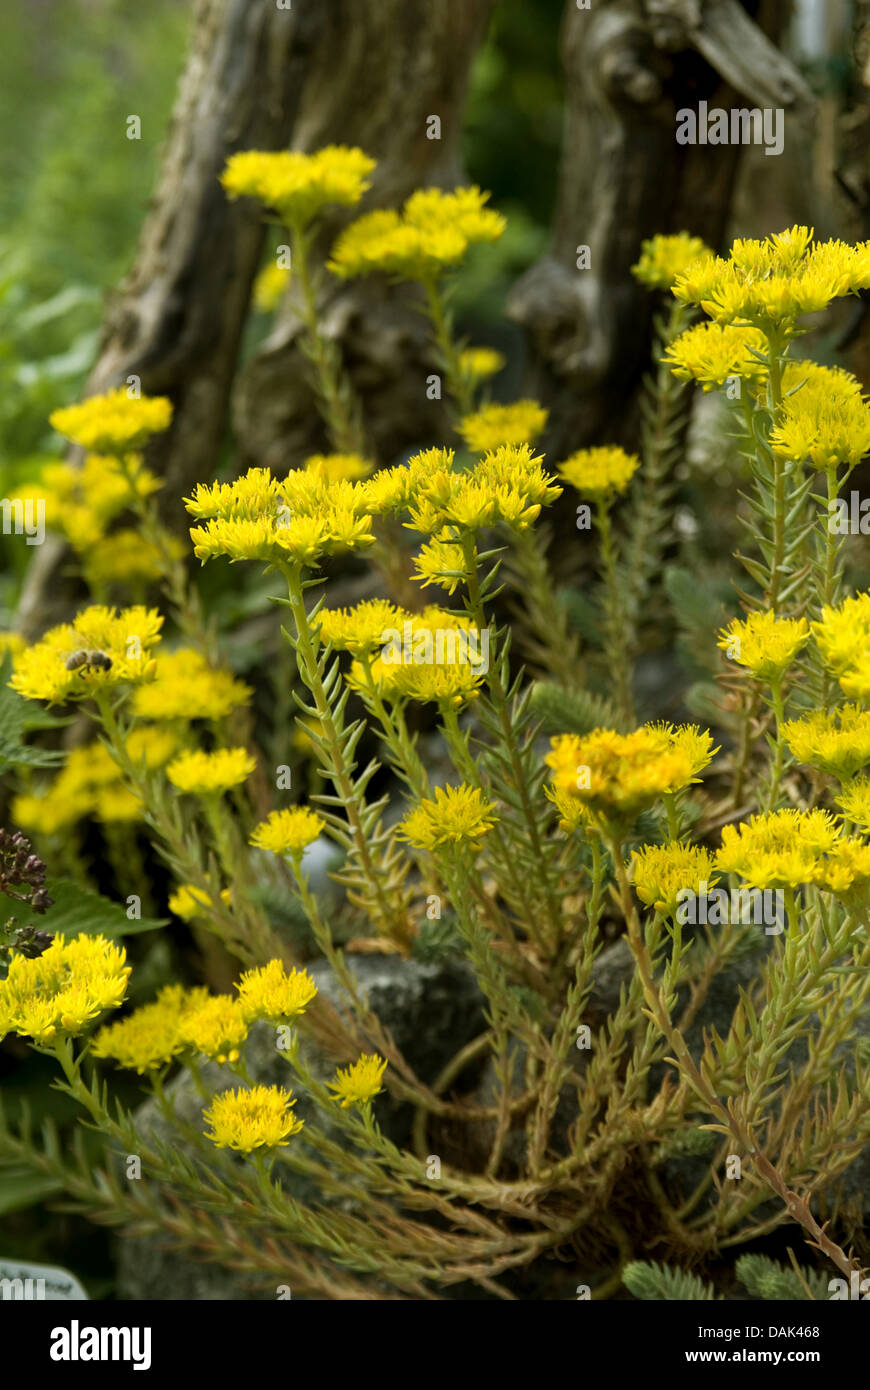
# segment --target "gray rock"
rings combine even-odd
[[[452,1055],[483,1029],[482,999],[471,971],[459,962],[424,964],[388,956],[354,956],[351,966],[371,1005],[422,1080],[432,1083]],[[189,1253],[170,1247],[162,1237],[150,1236],[123,1238],[117,1242],[117,1297],[126,1300],[252,1300],[273,1297],[256,1278],[194,1259]],[[260,1083],[292,1085],[292,1074],[276,1044],[275,1029],[260,1023],[251,1030],[245,1057],[252,1077]],[[376,1101],[376,1117],[383,1132],[398,1145],[408,1144],[413,1111],[384,1092]],[[200,1125],[203,1103],[187,1072],[181,1072],[168,1088],[181,1121]],[[347,1005],[344,993],[327,963],[321,960],[307,967],[316,980],[320,994],[339,1008]],[[306,1038],[302,1044],[305,1061],[317,1079],[325,1082],[332,1079],[337,1063]],[[141,1107],[136,1118],[141,1129],[164,1139],[174,1133],[150,1101]],[[285,1172],[283,1179],[292,1195],[305,1203],[325,1201],[311,1180]],[[210,1089],[218,1091],[237,1085],[239,1080],[225,1068],[209,1063],[201,1071]],[[311,1122],[316,1109],[295,1086],[297,1116]],[[324,1132],[324,1115],[318,1110],[316,1124]],[[336,1127],[328,1137],[338,1139],[341,1131]],[[304,1129],[294,1143],[304,1143]]]

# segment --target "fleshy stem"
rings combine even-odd
[[[441,365],[445,375],[447,389],[460,417],[470,414],[474,410],[473,388],[471,380],[461,369],[460,349],[453,337],[450,318],[441,288],[436,279],[422,282],[425,299],[425,310],[431,326]]]
[[[387,938],[407,944],[408,926],[400,905],[390,900],[380,872],[372,857],[363,820],[364,800],[354,782],[345,754],[346,739],[342,739],[324,686],[318,654],[319,640],[312,631],[304,598],[304,586],[299,565],[287,565],[283,570],[288,586],[289,602],[295,625],[295,648],[299,673],[313,699],[318,723],[317,739],[322,740],[329,757],[328,774],[343,804],[355,853],[367,885],[372,913]]]
[[[629,728],[635,721],[628,656],[624,642],[625,610],[621,594],[617,555],[610,518],[608,501],[602,497],[596,504],[595,519],[600,538],[602,567],[604,583],[605,646],[608,669],[614,684],[614,702],[621,720]]]
[[[298,290],[297,304],[300,317],[305,329],[303,348],[314,369],[315,385],[319,411],[330,435],[334,448],[339,452],[366,455],[367,448],[360,407],[343,367],[339,351],[335,343],[323,334],[318,317],[316,289],[310,266],[309,254],[312,235],[311,230],[299,223],[289,225],[293,281]]]
[[[527,832],[545,905],[553,950],[558,948],[563,925],[560,907],[547,868],[547,860],[518,745],[502,673],[502,654],[497,651],[495,659],[490,661],[488,676],[489,698],[503,738],[503,747],[508,757],[525,827]],[[474,534],[463,530],[460,542],[463,555],[469,613],[481,634],[489,625],[485,611],[478,570],[479,562]]]

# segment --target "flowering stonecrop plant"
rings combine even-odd
[[[131,972],[124,947],[101,936],[54,937],[35,954],[10,933],[0,991],[0,1027],[58,1059],[64,1089],[107,1142],[105,1169],[6,1124],[0,1151],[57,1179],[94,1218],[167,1233],[206,1257],[284,1280],[305,1296],[429,1298],[469,1280],[490,1297],[514,1297],[526,1269],[572,1248],[571,1290],[612,1251],[611,1272],[590,1279],[592,1297],[608,1297],[653,1245],[693,1265],[796,1219],[822,1256],[849,1274],[862,1217],[837,1203],[835,1185],[870,1138],[868,1053],[857,1042],[870,994],[870,593],[847,594],[846,550],[828,524],[829,504],[870,447],[870,408],[855,377],[794,355],[808,316],[870,285],[869,247],[815,241],[806,227],[735,246],[721,259],[690,234],[654,238],[641,247],[635,277],[671,307],[656,318],[656,361],[636,452],[606,441],[549,461],[540,450],[549,412],[534,400],[492,404],[480,389],[504,359],[454,340],[446,294],[471,245],[497,240],[505,223],[478,188],[418,191],[401,210],[367,211],[339,232],[324,271],[343,278],[376,273],[416,283],[453,410],[454,438],[432,441],[405,461],[376,460],[338,349],[319,326],[314,252],[327,207],[354,207],[377,176],[364,151],[334,146],[315,154],[240,152],[222,177],[228,196],[255,198],[289,229],[293,271],[282,283],[303,323],[313,394],[334,448],[276,476],[266,467],[197,486],[185,501],[192,551],[202,564],[252,564],[271,577],[274,639],[284,647],[296,729],[258,702],[256,668],[240,681],[153,498],[159,482],[142,461],[149,437],[170,426],[170,403],[118,390],[55,413],[56,428],[94,454],[44,470],[55,519],[80,557],[93,602],[33,643],[10,638],[11,687],[22,699],[78,708],[97,726],[53,780],[26,770],[11,811],[50,862],[75,867],[77,826],[99,822],[119,884],[156,854],[172,878],[167,907],[207,962],[217,942],[237,978],[229,989],[174,981],[123,1013]],[[744,473],[740,517],[748,537],[731,614],[708,613],[706,665],[716,671],[701,723],[640,719],[635,666],[674,512],[692,383],[721,395]],[[433,942],[472,971],[484,1006],[481,1032],[437,1075],[418,1075],[372,1009],[352,969],[353,948],[422,959]],[[574,625],[551,572],[542,515],[562,496],[595,526],[592,630]],[[347,1009],[326,1003],[298,948],[272,920],[262,882],[292,891]],[[114,1064],[140,1077],[178,1142],[162,1143],[108,1093],[105,1070]],[[346,934],[312,885],[311,854],[327,838],[338,851]],[[250,1030],[271,1027],[291,1086],[267,1085],[249,1069]],[[750,960],[728,1022],[700,1028],[711,987]],[[412,1147],[398,1148],[377,1122],[383,1092],[414,1108]],[[333,575],[364,565],[382,589],[348,606],[329,602]],[[40,864],[18,833],[13,881],[44,893]],[[187,1076],[202,1101],[201,1125],[181,1121],[171,1080]],[[602,995],[605,953],[625,948],[619,997]],[[119,1178],[115,1152],[139,1154],[149,1192]],[[336,1059],[333,1082],[321,1082],[305,1049],[312,1039]],[[306,1204],[293,1191],[300,1173],[341,1203]],[[281,774],[303,755],[310,765],[309,797]],[[779,894],[774,916],[745,914],[755,892]],[[690,1180],[669,1164],[679,1153],[705,1156]],[[134,567],[122,540],[129,530],[148,544]],[[523,607],[512,638],[505,612],[512,591]],[[522,650],[545,680],[533,681],[518,663]],[[149,606],[159,576],[167,610]],[[102,569],[85,560],[105,540]]]

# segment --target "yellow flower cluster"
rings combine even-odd
[[[417,484],[415,503],[410,512],[408,526],[418,531],[439,534],[446,528],[472,530],[502,523],[515,530],[525,530],[539,517],[542,505],[550,505],[563,491],[544,470],[540,456],[535,456],[528,444],[502,445],[486,455],[465,472],[454,472],[448,466],[434,472]]]
[[[765,352],[766,340],[760,329],[713,322],[706,320],[687,329],[666,348],[663,359],[677,378],[683,380],[696,380],[706,392],[722,386],[730,378],[737,377],[754,385],[767,379],[768,365],[755,354]]]
[[[503,217],[485,206],[489,195],[476,187],[462,187],[449,193],[434,188],[415,191],[406,202],[401,212],[391,209],[373,211],[352,222],[337,238],[328,267],[336,275],[345,278],[382,271],[404,278],[430,284],[461,262],[471,244],[498,241],[506,225]]]
[[[221,182],[229,197],[250,196],[276,211],[287,224],[302,226],[308,223],[325,207],[331,205],[354,206],[370,186],[370,177],[376,162],[357,147],[327,146],[311,154],[295,151],[270,152],[251,150],[236,153],[228,159]]]
[[[179,985],[169,985],[160,990],[155,1001],[137,1009],[127,1017],[102,1027],[93,1040],[90,1052],[94,1057],[113,1060],[119,1066],[142,1074],[168,1065],[187,1046],[181,1034],[181,1022],[187,1013],[201,1006],[208,998],[208,992],[203,986],[188,990]]]
[[[207,917],[211,908],[211,899],[208,893],[192,884],[182,884],[170,896],[168,902],[169,910],[176,916],[185,921],[191,921],[199,917]],[[224,904],[229,906],[231,902],[231,893],[229,889],[225,889],[220,892],[220,897]]]
[[[277,306],[290,282],[291,276],[291,268],[282,266],[271,260],[259,272],[254,283],[252,298],[255,306],[262,313],[272,312]]]
[[[366,664],[355,660],[347,679],[351,688],[364,692],[375,691],[380,698],[389,701],[411,700],[460,707],[476,696],[488,668],[488,639],[468,619],[434,606],[428,606],[420,615],[397,610],[392,622],[381,630],[378,640],[384,643],[382,652]],[[362,625],[345,644],[362,655],[362,640],[372,633],[366,626],[369,614],[362,615]],[[357,609],[348,614],[348,631],[352,632],[353,615]]]
[[[196,554],[203,562],[222,554],[233,560],[261,560],[267,563],[313,565],[324,555],[361,549],[374,543],[366,482],[330,481],[319,472],[302,470],[293,472],[282,482],[272,477],[268,469],[255,468],[231,484],[199,484],[192,498],[186,499],[187,510],[195,517],[206,519],[206,524],[190,530]]]
[[[685,273],[691,264],[700,257],[713,254],[702,239],[685,232],[675,234],[655,236],[641,242],[641,254],[638,261],[631,267],[631,272],[638,281],[650,289],[670,289],[679,274]]]
[[[337,1069],[334,1081],[327,1085],[336,1092],[336,1100],[340,1100],[342,1108],[348,1108],[354,1105],[368,1103],[383,1089],[381,1083],[388,1063],[376,1054],[363,1054],[356,1062],[343,1069]]]
[[[30,1037],[37,1043],[51,1042],[59,1034],[78,1036],[101,1012],[119,1007],[125,996],[131,968],[127,966],[125,950],[103,937],[81,935],[68,940],[58,934],[40,957],[26,958],[16,952],[11,958],[6,979],[0,982],[0,1038],[10,1032]]]
[[[326,455],[314,455],[306,459],[304,467],[306,472],[314,474],[326,482],[355,481],[369,476],[372,472],[374,465],[359,454],[348,454],[334,453]]]
[[[217,1095],[203,1113],[203,1117],[212,1130],[205,1135],[219,1148],[229,1148],[242,1153],[250,1153],[256,1149],[286,1146],[290,1137],[302,1130],[304,1122],[293,1117],[292,1106],[296,1104],[291,1092],[279,1087],[255,1085],[247,1089],[229,1090]]]
[[[170,653],[161,653],[157,656],[153,678],[148,684],[137,688],[133,695],[132,709],[137,716],[155,721],[204,719],[221,720],[233,710],[248,703],[253,695],[252,689],[227,671],[211,667],[204,656],[195,649],[182,648]]]
[[[250,843],[253,847],[281,855],[300,857],[306,848],[320,836],[326,823],[322,816],[306,807],[292,807],[272,812],[267,819],[256,827],[250,838]]]
[[[701,894],[701,885],[712,886],[719,880],[714,872],[713,859],[707,849],[677,842],[670,844],[646,846],[632,853],[630,864],[631,874],[635,889],[642,902],[663,914],[674,912],[678,905],[680,893],[686,889]]]
[[[603,499],[612,496],[625,493],[632,478],[640,465],[639,458],[616,446],[601,446],[576,451],[558,467],[559,476],[582,494]]]
[[[834,299],[866,288],[870,280],[870,266],[864,246],[852,247],[840,241],[814,242],[811,229],[796,226],[763,240],[735,239],[728,260],[711,255],[697,259],[677,279],[672,292],[683,302],[700,305],[711,318],[722,324],[749,324],[789,337],[800,330],[797,321],[802,315],[824,310]]]
[[[798,762],[819,768],[843,781],[852,777],[870,762],[870,713],[855,705],[845,705],[835,712],[815,710],[802,719],[783,722],[782,728],[783,737]]]
[[[815,365],[801,384],[784,398],[781,419],[771,432],[770,445],[779,456],[809,464],[819,470],[853,469],[870,450],[870,408],[861,394],[860,385],[850,373]]]
[[[135,606],[120,610],[99,606],[92,606],[78,613],[72,624],[65,624],[49,630],[39,642],[20,653],[15,660],[13,676],[9,684],[24,697],[58,703],[71,699],[84,699],[107,688],[123,684],[137,684],[153,677],[155,666],[151,650],[159,641],[163,618],[156,610]]]
[[[167,769],[167,775],[171,783],[183,792],[203,796],[218,795],[244,782],[256,767],[256,759],[242,747],[219,749],[209,752],[198,750],[186,750],[170,763]]]
[[[493,452],[503,445],[531,444],[543,431],[547,424],[548,411],[533,400],[521,400],[507,405],[491,404],[461,420],[458,430],[470,450],[482,454]]]
[[[824,855],[834,850],[841,833],[833,815],[820,809],[806,811],[790,808],[754,817],[747,823],[725,826],[722,832],[721,847],[715,855],[716,866],[722,873],[734,873],[752,886],[763,890],[797,886],[813,882]]]
[[[374,599],[361,602],[351,609],[321,609],[317,615],[317,622],[321,641],[339,650],[345,650],[356,656],[366,653],[383,644],[390,629],[398,629],[408,615],[399,606],[388,600]]]
[[[813,879],[815,885],[843,898],[849,903],[859,899],[865,908],[870,887],[870,845],[860,840],[849,838],[837,842],[829,853],[816,864]]]
[[[823,607],[820,618],[811,625],[814,639],[827,668],[837,676],[844,694],[853,699],[866,700],[870,697],[870,593],[865,591],[847,599],[840,605]]]
[[[471,347],[461,350],[459,359],[460,371],[469,379],[476,382],[483,380],[495,375],[503,369],[506,363],[506,359],[503,354],[494,349],[486,347]]]
[[[252,1023],[261,1019],[276,1023],[302,1014],[317,992],[313,979],[305,971],[287,970],[279,960],[273,960],[263,967],[244,972],[236,986],[238,995],[211,995],[204,986],[188,989],[176,984],[163,988],[152,1003],[142,1006],[124,1019],[103,1027],[94,1038],[93,1056],[113,1060],[120,1066],[142,1073],[163,1067],[183,1052],[198,1053],[222,1063],[236,1061]]]
[[[236,997],[223,995],[209,995],[183,1011],[178,1023],[179,1035],[183,1046],[192,1048],[196,1052],[221,1064],[228,1062],[233,1063],[239,1059],[241,1046],[246,1040],[249,1029],[249,1020]]]
[[[249,1022],[263,1018],[276,1024],[300,1016],[317,995],[317,986],[308,972],[294,968],[288,972],[280,960],[272,960],[266,966],[245,971],[237,984],[239,1006],[244,1016]]]
[[[111,584],[118,584],[138,590],[161,579],[165,571],[165,556],[163,550],[132,528],[121,528],[95,541],[81,557],[82,569],[90,590],[100,590]],[[183,553],[183,546],[175,536],[168,541],[173,556],[179,559]]]
[[[854,778],[848,785],[842,788],[836,799],[837,803],[844,813],[846,819],[852,822],[865,831],[870,831],[870,779],[866,776],[860,776]]]
[[[675,792],[698,780],[697,774],[709,764],[715,752],[711,735],[697,726],[661,725],[647,725],[624,735],[609,729],[598,729],[584,737],[567,733],[551,740],[551,750],[544,760],[552,770],[552,796],[567,822],[571,822],[570,808],[578,802],[605,828],[631,819],[661,797]]]
[[[745,620],[734,619],[727,628],[721,631],[717,644],[729,657],[748,669],[759,679],[774,682],[779,680],[809,640],[810,629],[806,619],[792,619],[778,618],[771,611],[757,611],[749,614]]]
[[[448,843],[475,842],[484,834],[490,831],[496,823],[496,804],[487,801],[480,789],[464,784],[457,787],[436,787],[433,799],[423,798],[400,824],[400,835],[416,848],[431,850]]]
[[[43,466],[36,482],[27,484],[11,494],[13,500],[44,502],[46,527],[63,534],[81,555],[92,556],[94,547],[102,540],[110,523],[138,498],[146,498],[163,485],[143,464],[140,455],[132,454],[125,457],[123,469],[116,457],[88,453],[80,466],[54,461]]]
[[[93,816],[105,823],[140,820],[142,809],[140,799],[123,785],[121,770],[103,743],[93,743],[71,750],[61,771],[45,790],[13,797],[12,812],[16,824],[35,833],[53,836],[84,817]],[[159,727],[143,726],[130,732],[127,742],[127,749],[134,761],[151,770],[163,766],[178,749],[178,736]]]
[[[54,411],[48,418],[54,429],[79,445],[98,454],[125,454],[142,447],[152,435],[168,430],[172,417],[172,406],[168,398],[131,395],[127,387],[122,387],[101,395],[94,396],[78,404]]]

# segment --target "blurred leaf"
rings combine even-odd
[[[0,1168],[0,1216],[32,1206],[63,1190],[63,1184],[54,1179],[31,1172]]]
[[[55,903],[41,920],[47,931],[72,936],[80,934],[99,935],[114,938],[155,930],[168,924],[168,918],[129,919],[126,914],[126,906],[112,901],[69,880],[48,878],[45,886]]]

